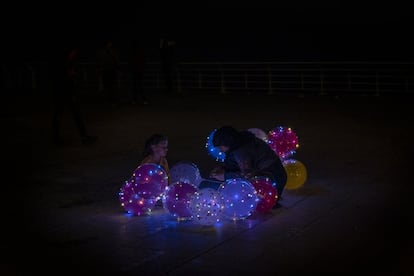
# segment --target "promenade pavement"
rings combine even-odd
[[[412,105],[408,97],[374,96],[281,95],[193,94],[187,92],[178,96],[153,94],[149,106],[131,105],[126,101],[115,107],[89,97],[81,105],[90,134],[99,136],[98,142],[89,146],[81,144],[70,116],[64,118],[64,134],[67,144],[58,148],[50,141],[51,103],[46,99],[32,94],[14,97],[3,103],[2,122],[5,129],[2,138],[5,180],[3,186],[0,275],[73,275],[84,273],[99,275],[289,275],[325,273],[331,275],[414,275],[412,263],[414,254],[411,203],[412,192],[411,135],[413,127]],[[294,190],[286,190],[280,203],[282,207],[263,214],[256,214],[236,222],[224,221],[220,225],[206,226],[190,221],[178,221],[160,206],[147,216],[127,216],[119,203],[118,190],[138,165],[144,141],[151,133],[160,132],[169,135],[169,166],[184,160],[191,161],[199,167],[203,177],[217,163],[207,152],[205,146],[206,138],[213,129],[228,123],[239,129],[258,128],[267,131],[277,126],[289,126],[296,132],[300,145],[293,157],[306,165],[307,179],[304,185]]]

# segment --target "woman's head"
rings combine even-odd
[[[168,137],[162,134],[154,134],[148,138],[145,143],[143,154],[143,157],[147,157],[149,155],[156,155],[160,157],[164,157],[167,155],[168,149]]]
[[[223,126],[215,131],[214,133],[212,142],[214,147],[218,147],[221,151],[225,152],[235,147],[238,143],[239,137],[239,133],[236,129],[231,126]]]

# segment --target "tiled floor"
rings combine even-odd
[[[409,134],[413,127],[408,99],[370,97],[266,96],[225,95],[207,96],[185,94],[179,97],[153,96],[153,106],[136,106],[125,104],[115,107],[101,103],[85,103],[83,109],[89,130],[100,137],[98,143],[88,146],[81,145],[69,116],[65,119],[67,146],[54,148],[49,142],[50,105],[46,102],[40,106],[23,103],[22,112],[9,108],[2,120],[16,134],[13,139],[5,139],[5,155],[10,161],[6,169],[14,178],[7,191],[9,200],[4,205],[6,223],[3,224],[2,260],[0,268],[1,275],[65,274],[91,272],[102,275],[242,275],[253,273],[259,275],[292,275],[327,272],[331,275],[357,273],[368,275],[410,275],[413,252],[413,242],[410,224],[412,217],[408,203],[411,196],[410,161],[407,153],[410,148]],[[149,216],[127,216],[120,205],[117,192],[139,161],[144,139],[151,133],[162,132],[170,137],[169,161],[171,166],[184,159],[196,163],[204,176],[217,163],[206,153],[205,142],[211,129],[230,123],[239,129],[258,128],[267,131],[277,126],[291,126],[298,136],[300,145],[293,158],[306,165],[307,180],[301,188],[285,191],[280,207],[264,214],[256,214],[235,222],[224,220],[218,225],[208,226],[191,221],[178,221],[159,205]]]

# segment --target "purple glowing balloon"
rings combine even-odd
[[[168,176],[164,169],[159,165],[150,163],[141,165],[135,170],[130,180],[134,190],[140,197],[147,199],[155,199],[155,201],[159,200],[164,194],[166,188],[168,184]]]
[[[167,188],[163,200],[164,208],[168,210],[172,215],[177,217],[178,221],[179,220],[191,219],[192,213],[189,208],[190,202],[193,195],[198,191],[197,187],[192,184],[185,182],[177,182]]]
[[[156,201],[152,198],[144,198],[134,191],[134,185],[132,185],[130,181],[126,181],[124,185],[120,189],[119,193],[119,197],[121,204],[125,211],[133,215],[137,215],[138,216],[151,213],[151,212],[155,205]]]

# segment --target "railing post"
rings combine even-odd
[[[304,79],[303,72],[300,73],[301,87],[302,92],[304,89]]]
[[[408,93],[409,91],[409,86],[407,78],[405,76],[405,92]]]
[[[226,93],[225,83],[224,76],[224,72],[222,68],[220,68],[221,80],[221,93],[224,94]]]
[[[352,90],[352,78],[350,73],[348,71],[347,75],[348,83],[348,91],[351,92],[352,92],[353,88]]]
[[[270,65],[268,68],[268,95],[270,95],[274,94],[273,88],[272,85],[272,73]]]
[[[325,95],[324,90],[324,73],[322,72],[320,72],[320,91],[319,95]]]
[[[182,92],[181,81],[180,72],[179,68],[176,68],[176,73],[177,89],[177,93],[181,93]]]
[[[379,96],[380,94],[380,83],[379,76],[378,72],[374,73],[376,74],[376,82],[375,80],[376,90],[375,88],[376,93],[375,96]]]
[[[160,89],[160,76],[159,72],[154,73],[157,75],[155,75],[156,81],[156,88],[159,89]]]
[[[248,96],[249,95],[251,94],[248,88],[248,75],[246,71],[244,71],[244,87],[247,92]]]
[[[36,88],[36,73],[32,66],[28,64],[26,64],[27,67],[30,72],[31,80],[31,88],[34,89]]]

